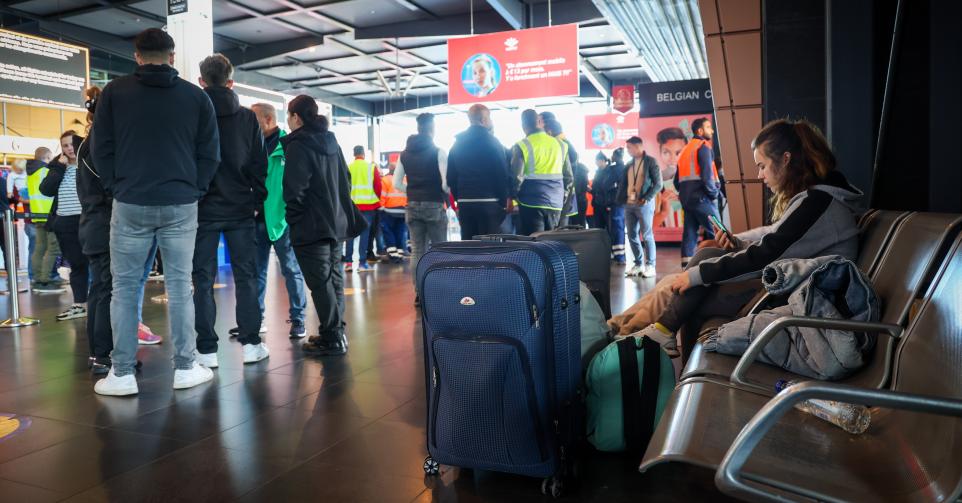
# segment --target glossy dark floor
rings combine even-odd
[[[267,312],[269,359],[246,367],[241,362],[241,346],[227,338],[227,330],[234,326],[233,293],[228,272],[222,272],[217,327],[222,335],[214,381],[190,390],[172,391],[171,344],[140,348],[139,396],[128,398],[99,397],[93,393],[93,380],[86,368],[87,344],[83,319],[58,323],[53,318],[69,301],[69,295],[41,296],[21,293],[23,313],[42,319],[40,326],[0,332],[0,501],[44,502],[49,501],[347,501],[396,502],[541,501],[539,480],[444,467],[439,478],[425,478],[421,466],[425,455],[423,362],[420,330],[407,265],[378,265],[375,272],[349,275],[346,312],[351,350],[346,357],[318,359],[304,356],[287,335],[287,294],[272,267]],[[638,475],[635,464],[621,457],[591,453],[581,487],[564,499],[572,501],[685,501],[717,499],[708,473]],[[624,279],[621,268],[614,269],[613,296],[615,312],[632,303],[656,283],[653,279]],[[161,283],[149,284],[143,318],[160,335],[168,331],[165,307],[148,299],[162,293]],[[662,249],[659,275],[678,270],[678,248]],[[0,316],[7,317],[7,296],[0,297]],[[307,327],[317,326],[311,313]],[[20,428],[9,434],[2,426]]]

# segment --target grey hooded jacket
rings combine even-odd
[[[803,260],[781,260],[766,267],[763,273],[763,284],[770,293],[781,296],[790,293],[787,305],[760,312],[723,325],[708,336],[704,344],[706,350],[732,355],[742,355],[754,339],[771,323],[783,316],[803,316],[873,322],[879,319],[879,302],[867,278],[850,260],[837,255]],[[842,330],[790,327],[774,337],[759,355],[759,360],[808,377],[825,380],[837,380],[848,376],[864,365],[876,342],[876,335]]]
[[[782,259],[803,259],[833,255],[839,255],[851,259],[856,257],[858,248],[857,207],[863,193],[851,186],[840,172],[833,171],[816,185],[792,198],[782,217],[774,224],[735,235],[745,245],[742,249],[719,257],[705,260],[687,270],[691,286],[718,284],[758,278],[766,266]]]

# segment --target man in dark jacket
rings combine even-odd
[[[218,269],[217,250],[222,233],[230,250],[231,268],[235,285],[235,313],[239,332],[238,339],[243,345],[243,360],[246,365],[268,358],[269,353],[260,336],[261,318],[258,298],[255,238],[255,213],[262,210],[266,195],[267,156],[261,131],[255,113],[240,106],[239,99],[233,89],[233,66],[224,55],[215,54],[204,59],[200,65],[200,84],[213,103],[219,132],[221,161],[208,191],[198,203],[198,226],[193,261],[194,308],[196,313],[197,361],[208,368],[217,368],[218,337],[215,332],[216,308],[213,288]]]
[[[343,314],[344,309],[343,272],[341,261],[342,242],[348,238],[359,236],[367,222],[351,201],[351,181],[346,162],[333,133],[329,131],[327,119],[319,115],[316,101],[308,95],[300,95],[288,104],[288,123],[293,132],[280,140],[286,156],[286,164],[283,176],[283,192],[292,245],[299,264],[313,299],[319,322],[319,334],[308,338],[302,347],[305,352],[322,356],[346,355],[348,344],[344,329]]]
[[[608,229],[612,244],[613,263],[624,266],[626,262],[625,253],[625,208],[624,201],[619,201],[618,197],[622,184],[625,179],[626,167],[624,161],[624,148],[619,147],[612,152],[611,163],[606,171],[604,188],[608,204],[609,220],[609,225]]]
[[[592,196],[592,205],[594,209],[593,221],[591,227],[594,228],[607,229],[609,226],[609,219],[607,193],[605,186],[609,165],[609,161],[603,152],[599,152],[595,158],[596,171],[592,180],[591,185],[590,192]]]
[[[447,153],[433,144],[433,138],[435,127],[433,114],[425,113],[417,116],[417,126],[418,134],[410,136],[397,164],[394,180],[395,187],[409,196],[406,211],[406,222],[409,229],[413,251],[412,271],[416,269],[417,263],[426,252],[430,244],[446,241],[448,221],[445,206],[447,199]],[[416,275],[412,274],[412,280],[416,283]],[[419,296],[414,303],[419,305]]]
[[[655,197],[661,191],[663,184],[660,168],[656,159],[648,154],[642,147],[643,143],[641,138],[634,136],[627,140],[626,148],[631,158],[631,162],[627,169],[619,187],[617,199],[619,204],[624,204],[629,243],[632,251],[634,265],[625,275],[629,277],[640,276],[647,278],[655,276],[656,248],[653,232],[653,220],[655,208]],[[639,229],[644,246],[644,266],[642,266],[641,244],[639,240]]]
[[[149,251],[156,240],[164,259],[171,337],[175,345],[173,387],[178,390],[195,386],[213,379],[212,371],[195,363],[194,307],[191,298],[191,271],[197,225],[197,202],[207,190],[220,161],[219,139],[213,105],[202,89],[179,78],[172,66],[174,58],[174,40],[162,30],[152,28],[140,33],[134,40],[138,67],[134,74],[113,80],[104,89],[95,115],[93,133],[93,157],[105,189],[114,197],[110,242],[113,283],[111,318],[114,340],[111,372],[94,386],[96,393],[110,395],[130,395],[139,392],[134,372],[139,322],[138,303],[140,284]]]
[[[468,111],[470,127],[459,135],[448,157],[447,179],[451,192],[458,204],[458,214],[462,239],[467,240],[477,235],[498,233],[505,217],[510,187],[510,173],[504,147],[491,133],[492,123],[489,110],[485,105],[475,104]]]

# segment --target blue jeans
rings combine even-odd
[[[265,303],[268,270],[270,257],[270,250],[273,246],[280,265],[280,269],[285,281],[289,299],[289,314],[292,321],[304,322],[304,312],[307,302],[304,284],[304,277],[298,263],[290,241],[290,231],[289,227],[277,241],[270,242],[265,222],[257,222],[256,232],[257,262],[257,280],[259,307],[262,320],[266,308]]]
[[[635,265],[641,265],[642,261],[641,248],[644,247],[644,265],[655,266],[656,260],[656,246],[653,233],[654,202],[639,206],[626,206],[625,211],[628,239],[633,256]],[[643,242],[639,242],[639,233]]]
[[[720,219],[716,202],[717,201],[702,197],[696,201],[690,202],[683,202],[684,222],[681,251],[682,257],[692,257],[695,253],[698,240],[698,233],[699,225],[710,232],[713,228],[708,215],[712,215]]]
[[[394,213],[383,211],[381,215],[381,228],[385,243],[386,250],[389,253],[395,252],[400,253],[406,249],[407,237],[408,233],[404,213]]]
[[[145,263],[155,240],[165,260],[165,286],[168,298],[168,317],[171,323],[171,337],[175,346],[173,362],[176,369],[190,369],[194,363],[195,337],[195,314],[191,291],[191,274],[197,227],[197,204],[162,206],[143,206],[124,203],[114,200],[111,221],[110,248],[113,289],[110,309],[114,343],[114,348],[111,355],[114,375],[121,376],[133,374],[136,362],[139,296]]]
[[[361,211],[364,217],[367,222],[368,226],[359,236],[360,246],[358,251],[359,257],[358,263],[362,263],[366,262],[368,243],[373,231],[372,225],[377,210],[372,210],[368,211]],[[345,247],[345,252],[342,259],[344,263],[349,263],[353,262],[353,256],[355,240],[354,238],[347,240]]]
[[[151,248],[148,254],[147,260],[144,266],[143,275],[140,282],[140,286],[138,296],[138,321],[141,322],[143,321],[142,313],[145,288],[146,283],[150,273],[152,271],[158,247],[156,239],[155,239]]]
[[[24,232],[28,241],[28,277],[32,282],[33,278],[33,268],[32,264],[35,247],[36,233],[36,224],[30,223],[24,223]]]
[[[439,202],[413,202],[408,203],[406,210],[406,222],[411,236],[413,261],[412,266],[415,272],[419,260],[426,252],[430,243],[438,243],[447,241],[448,218],[443,203]],[[414,273],[411,280],[416,283],[418,274]]]
[[[611,206],[609,210],[609,221],[608,230],[612,245],[612,252],[614,261],[623,264],[625,263],[625,206]]]

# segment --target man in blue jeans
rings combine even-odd
[[[265,300],[271,247],[273,247],[279,262],[289,298],[290,338],[302,338],[306,336],[304,313],[307,303],[303,275],[295,256],[290,239],[290,230],[286,220],[286,205],[283,198],[283,180],[285,164],[285,154],[279,139],[287,134],[277,126],[276,110],[273,105],[261,103],[250,106],[257,118],[264,136],[265,149],[268,154],[267,191],[267,198],[264,203],[264,211],[257,216],[256,239],[259,306],[262,320],[265,312]],[[266,331],[262,321],[261,333]]]
[[[139,390],[134,376],[138,343],[138,293],[146,259],[155,239],[165,261],[165,280],[172,340],[175,346],[173,387],[178,390],[193,387],[213,379],[211,370],[195,363],[194,305],[191,296],[191,273],[197,227],[198,199],[206,193],[220,161],[219,137],[213,104],[200,88],[179,78],[172,66],[174,58],[174,40],[162,30],[153,28],[140,33],[134,40],[137,68],[133,74],[113,80],[105,87],[95,114],[92,151],[104,188],[115,197],[111,223],[110,247],[113,293],[110,307],[114,346],[111,356],[112,366],[106,378],[96,382],[95,393],[119,396],[136,394]]]
[[[433,114],[425,113],[417,116],[417,126],[418,134],[410,136],[397,164],[394,179],[395,188],[407,194],[406,221],[412,242],[413,254],[412,271],[416,270],[417,263],[426,252],[429,244],[437,243],[446,241],[448,221],[445,206],[448,190],[446,181],[447,165],[447,153],[433,144],[433,138],[435,127]],[[419,306],[419,297],[416,292],[415,306]],[[416,274],[412,274],[412,278],[416,286]]]
[[[626,273],[627,277],[641,276],[646,278],[655,277],[656,247],[653,232],[653,219],[655,207],[655,197],[661,190],[663,185],[660,168],[656,159],[648,155],[642,147],[643,143],[641,138],[634,136],[627,140],[626,149],[631,158],[631,162],[625,171],[624,177],[619,186],[618,202],[624,206],[628,239],[632,251],[634,266]],[[642,266],[642,244],[644,249],[644,266]]]
[[[684,213],[684,223],[681,252],[681,262],[683,267],[687,266],[696,249],[699,227],[709,231],[713,228],[709,217],[719,218],[717,199],[720,192],[720,181],[714,161],[711,141],[714,133],[711,121],[707,118],[698,118],[691,123],[694,135],[682,151],[678,160],[678,169],[675,176],[676,185],[679,190],[679,197]]]

